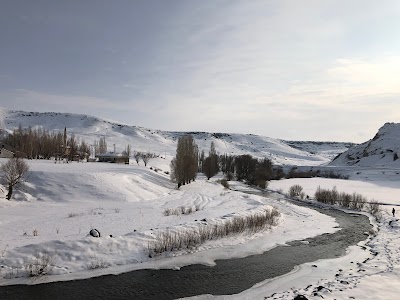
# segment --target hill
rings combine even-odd
[[[211,133],[207,132],[172,132],[127,125],[82,114],[48,112],[44,113],[35,112],[13,111],[1,109],[0,114],[0,123],[7,132],[11,133],[13,128],[24,127],[40,128],[50,131],[63,131],[65,126],[69,134],[73,134],[79,139],[83,139],[90,144],[104,136],[110,151],[115,143],[116,151],[122,151],[129,143],[135,151],[149,151],[169,157],[175,156],[176,144],[179,137],[186,134],[191,134],[194,138],[200,149],[207,153],[212,141],[215,143],[216,149],[221,154],[225,153],[233,155],[249,154],[256,157],[266,157],[272,160],[274,164],[287,165],[319,165],[328,163],[337,154],[347,150],[349,143],[313,142],[287,142],[282,140],[250,134]]]
[[[382,126],[374,137],[368,141],[350,148],[345,152],[337,156],[330,164],[332,166],[349,166],[372,167],[400,167],[400,160],[398,159],[400,155],[400,123],[387,123]]]

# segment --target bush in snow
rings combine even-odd
[[[264,179],[260,179],[256,180],[256,182],[257,186],[263,189],[267,188],[268,184],[268,182]]]
[[[372,215],[379,221],[382,217],[382,212],[381,205],[379,202],[372,200],[371,201],[367,203],[366,208],[367,212],[368,212]]]
[[[52,270],[56,262],[56,255],[55,253],[51,253],[47,251],[43,251],[45,252],[36,252],[36,253],[33,258],[32,261],[25,264],[25,268],[29,276],[32,277],[42,276],[51,273]]]
[[[228,183],[227,179],[222,179],[218,181],[224,188],[229,189],[229,181]]]
[[[379,220],[381,216],[381,210],[380,206],[381,204],[375,201],[371,201],[369,202],[367,198],[360,194],[356,193],[349,194],[344,192],[338,192],[335,186],[332,190],[328,189],[322,189],[320,186],[315,193],[315,199],[319,202],[334,205],[338,205],[345,208],[356,210],[364,210],[372,214],[375,218]]]
[[[300,197],[303,190],[303,187],[297,184],[292,186],[289,189],[289,196],[292,198],[296,197]]]
[[[68,218],[70,218],[79,216],[83,216],[85,214],[82,213],[72,212],[68,214]]]
[[[166,208],[164,211],[164,215],[166,216],[175,215],[179,216],[180,215],[187,215],[200,210],[200,208],[197,204],[196,206],[190,206],[188,207],[182,206],[175,208]]]
[[[93,255],[91,258],[92,260],[90,264],[88,266],[87,264],[87,269],[90,270],[98,269],[102,268],[106,268],[110,266],[110,264],[102,259],[97,258],[96,255]]]

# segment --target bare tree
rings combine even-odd
[[[145,165],[146,167],[150,159],[157,157],[158,156],[154,153],[148,152],[144,153],[141,153],[141,157]]]
[[[5,199],[10,200],[12,195],[14,186],[15,186],[21,182],[29,170],[28,164],[23,160],[19,158],[9,158],[8,161],[0,166],[0,171],[2,174],[6,185],[8,185],[8,193]]]
[[[142,152],[141,157],[144,163],[145,167],[146,167],[149,160],[150,160],[150,155],[149,157],[148,153],[143,153]]]
[[[142,154],[140,151],[134,151],[134,152],[133,156],[138,165],[139,165],[139,162],[141,158]]]

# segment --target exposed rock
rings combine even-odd
[[[101,237],[100,232],[96,229],[91,229],[89,233],[90,236],[95,237]]]
[[[304,296],[304,295],[298,294],[300,295],[296,295],[296,297],[292,300],[307,300],[309,299]]]

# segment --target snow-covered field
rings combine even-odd
[[[208,181],[201,177],[194,183],[184,186],[178,191],[163,171],[156,172],[143,166],[102,163],[82,163],[56,164],[52,161],[28,161],[31,169],[28,179],[12,200],[0,199],[0,224],[1,284],[11,284],[19,282],[31,282],[25,277],[24,268],[27,264],[35,261],[35,254],[46,253],[54,260],[53,273],[42,280],[59,280],[88,277],[108,273],[116,273],[134,269],[167,267],[174,268],[193,263],[213,264],[214,259],[244,256],[261,252],[291,240],[314,236],[326,232],[335,232],[337,223],[332,218],[311,210],[273,199],[267,200],[262,197],[226,190],[218,182]],[[209,242],[187,252],[168,253],[156,258],[149,258],[147,251],[148,243],[153,240],[156,232],[167,228],[185,230],[205,221],[210,224],[221,222],[234,216],[248,214],[271,206],[276,207],[282,214],[278,225],[271,230],[251,236],[247,235],[240,235]],[[191,214],[164,216],[165,208],[178,208],[182,206],[199,208]],[[151,161],[150,166],[156,166],[163,170],[167,170],[165,160],[159,158]],[[101,232],[102,238],[94,238],[87,235],[93,227]],[[298,222],[302,222],[302,228],[298,227]],[[225,251],[218,251],[223,246]]]
[[[163,171],[167,169],[167,161],[159,158],[151,161],[150,166],[160,168],[158,172],[142,166],[101,163],[82,163],[56,164],[51,161],[29,161],[31,171],[27,181],[11,202],[0,198],[0,224],[1,284],[32,283],[23,270],[27,263],[34,261],[36,253],[48,253],[54,256],[54,267],[51,275],[41,278],[38,282],[82,278],[143,268],[175,268],[194,263],[212,264],[216,259],[245,256],[262,252],[291,240],[302,239],[337,230],[334,219],[310,209],[291,204],[278,194],[272,194],[270,199],[227,190],[215,181],[207,181],[201,176],[193,183],[177,190]],[[384,214],[384,218],[377,236],[366,245],[376,256],[364,251],[358,246],[351,247],[345,257],[302,265],[286,276],[264,282],[238,295],[221,297],[228,299],[262,299],[273,294],[276,299],[290,299],[299,292],[312,298],[314,288],[321,286],[325,287],[318,293],[326,299],[396,299],[399,270],[397,266],[400,261],[397,220],[388,226],[389,220],[396,220],[390,216],[391,205]],[[271,230],[251,236],[240,235],[209,242],[195,249],[166,254],[156,258],[148,258],[147,246],[158,230],[169,228],[184,229],[193,227],[204,219],[211,223],[220,222],[235,215],[249,214],[267,206],[276,207],[282,214],[279,224]],[[271,181],[269,189],[286,192],[292,184],[301,184],[311,197],[318,186],[329,188],[336,186],[339,191],[358,192],[382,202],[400,204],[400,184],[395,180],[390,181],[379,169],[370,181],[328,179],[320,178]],[[187,215],[164,216],[164,209],[197,206],[199,210]],[[101,238],[90,237],[87,232],[96,227],[102,234]],[[240,183],[234,182],[233,187],[245,189]],[[215,298],[211,296],[198,296],[199,299]],[[389,287],[382,291],[381,285]],[[32,235],[35,229],[38,236]],[[305,288],[311,284],[313,288]]]
[[[309,299],[380,299],[384,300],[399,299],[400,289],[400,241],[399,237],[400,231],[400,223],[397,217],[400,213],[400,206],[397,212],[397,216],[392,218],[391,209],[400,205],[400,181],[393,177],[393,173],[387,170],[382,173],[382,169],[368,169],[369,181],[351,180],[327,179],[321,178],[280,180],[271,182],[269,188],[284,193],[288,192],[289,187],[295,184],[300,184],[308,194],[312,197],[318,186],[331,189],[336,186],[339,191],[354,192],[360,193],[367,197],[392,205],[383,207],[383,219],[378,223],[371,217],[371,223],[375,225],[376,236],[372,236],[364,243],[349,248],[347,254],[343,257],[307,263],[297,267],[290,273],[283,276],[262,282],[247,290],[237,295],[223,296],[216,296],[204,295],[189,298],[198,300],[203,299],[293,299],[298,295],[302,295]]]
[[[289,241],[302,239],[338,230],[334,219],[310,209],[290,204],[283,194],[294,184],[302,185],[306,194],[312,197],[318,186],[351,193],[356,192],[385,204],[382,222],[376,224],[377,235],[365,243],[351,247],[345,257],[305,264],[297,267],[289,274],[260,283],[238,295],[215,297],[206,295],[193,297],[197,299],[263,299],[272,295],[271,299],[292,299],[297,293],[313,299],[359,299],[399,299],[400,222],[390,214],[393,206],[400,215],[400,175],[393,139],[397,125],[386,124],[375,139],[351,149],[330,165],[326,165],[335,154],[346,150],[347,144],[341,143],[289,142],[252,135],[204,133],[192,133],[200,148],[207,151],[213,140],[218,152],[238,155],[247,153],[257,157],[267,157],[277,164],[319,169],[350,176],[349,180],[315,178],[272,181],[268,187],[273,193],[267,198],[224,189],[216,180],[207,181],[200,175],[195,182],[176,190],[166,173],[176,148],[176,139],[184,133],[168,132],[124,125],[83,115],[72,114],[12,112],[0,108],[0,120],[8,132],[19,124],[53,131],[62,130],[66,126],[69,132],[92,143],[94,139],[106,136],[108,144],[117,144],[117,152],[130,143],[134,150],[151,151],[161,155],[151,161],[147,168],[143,166],[102,163],[80,163],[56,164],[52,161],[28,161],[31,171],[25,183],[14,193],[12,201],[5,200],[5,186],[0,187],[0,285],[65,280],[117,273],[144,268],[178,268],[195,263],[212,265],[216,259],[239,257],[260,253]],[[186,231],[202,223],[217,224],[236,216],[246,215],[272,207],[277,208],[281,213],[279,223],[270,230],[252,235],[238,235],[211,241],[189,251],[181,251],[150,258],[147,248],[159,231],[168,230]],[[32,281],[25,272],[29,264],[44,258],[45,253],[53,266],[51,274]],[[164,216],[165,209],[178,209],[183,206],[194,210],[189,214]],[[102,233],[100,238],[89,237],[88,233],[94,227]],[[235,189],[247,189],[242,183],[231,183]],[[349,164],[348,159],[353,160],[353,156],[363,163]]]
[[[400,223],[398,217],[400,213],[400,189],[400,181],[392,175],[388,178],[387,171],[369,169],[369,181],[328,179],[323,178],[297,179],[274,181],[270,184],[270,189],[287,192],[290,186],[297,184],[302,185],[306,193],[312,197],[318,186],[331,189],[336,186],[338,190],[350,193],[355,192],[360,193],[369,198],[393,205],[383,206],[383,219],[376,226],[378,234],[365,244],[370,253],[363,250],[363,242],[358,246],[351,247],[346,256],[340,258],[316,262],[302,265],[291,273],[271,281],[260,283],[251,289],[233,297],[221,297],[225,299],[264,299],[264,297],[272,296],[266,299],[291,299],[298,294],[304,295],[309,299],[337,299],[399,299],[400,289],[399,283],[400,269]],[[394,206],[397,210],[397,217],[392,217],[391,210]],[[311,265],[318,265],[317,269]]]

